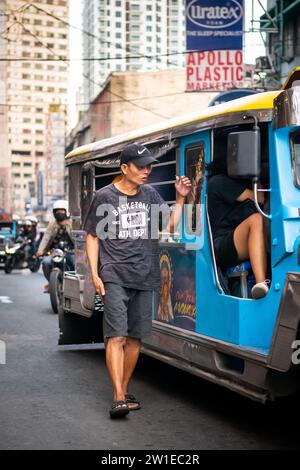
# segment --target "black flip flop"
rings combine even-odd
[[[125,401],[127,405],[132,404],[137,406],[132,407],[128,406],[129,410],[132,411],[139,410],[141,408],[140,403],[135,397],[134,395],[130,394],[126,394],[125,397]]]
[[[120,401],[114,401],[112,404],[110,411],[110,417],[113,418],[120,418],[126,416],[129,412],[129,408],[126,402],[127,401],[122,400]]]

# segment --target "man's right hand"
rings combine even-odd
[[[37,251],[36,256],[36,257],[40,258],[38,257],[43,257],[44,255],[45,254],[41,251]]]
[[[99,276],[93,276],[92,279],[93,284],[97,293],[102,297],[106,296],[105,295],[105,288],[103,283]]]

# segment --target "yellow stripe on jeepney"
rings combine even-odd
[[[206,108],[201,112],[181,116],[173,119],[167,120],[142,128],[135,130],[113,137],[101,140],[75,149],[65,156],[66,159],[95,151],[100,149],[104,149],[112,145],[133,140],[145,136],[153,134],[157,132],[165,131],[178,127],[221,115],[233,113],[241,111],[260,110],[272,109],[274,104],[274,100],[281,91],[271,91],[262,93],[254,94],[218,105]]]

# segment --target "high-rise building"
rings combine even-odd
[[[92,60],[84,60],[84,99],[87,104],[96,97],[109,74],[114,71],[147,71],[162,70],[170,67],[176,68],[185,66],[185,57],[183,53],[186,49],[185,30],[185,0],[84,0],[83,17],[83,53],[84,59],[94,59]]]
[[[5,209],[6,212],[11,213],[12,211],[12,203],[10,195],[10,189],[11,185],[10,181],[11,167],[8,149],[8,131],[7,110],[8,112],[7,103],[7,67],[6,62],[0,60],[0,144],[1,148],[0,155],[0,209]],[[5,0],[0,0],[0,27],[1,31],[5,31],[6,25],[6,18],[5,14],[1,14],[1,12],[5,12]],[[0,57],[7,57],[7,42],[0,34]]]
[[[1,16],[2,32],[0,43],[1,58],[7,58],[6,62],[0,62],[0,77],[5,76],[4,84],[0,90],[1,100],[0,105],[5,104],[7,123],[0,121],[0,138],[2,143],[2,127],[6,126],[8,138],[7,146],[2,147],[0,161],[0,179],[1,169],[9,167],[11,179],[9,198],[12,202],[12,210],[22,216],[28,210],[40,208],[63,194],[55,194],[56,189],[64,185],[50,185],[52,178],[64,180],[64,138],[62,138],[62,130],[66,125],[68,66],[65,60],[68,56],[68,27],[64,21],[68,18],[68,0],[37,0],[32,4],[19,0],[0,0],[1,11],[5,14]],[[0,206],[5,203],[2,198],[0,189]],[[56,142],[52,150],[51,142]],[[52,151],[54,164],[49,163],[52,159]]]

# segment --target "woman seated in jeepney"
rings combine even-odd
[[[208,186],[207,184],[208,210],[212,232],[216,262],[222,271],[235,266],[249,259],[256,282],[251,291],[253,299],[258,299],[266,296],[269,290],[268,284],[271,282],[266,278],[267,266],[267,252],[263,224],[263,217],[258,211],[254,202],[254,194],[249,181],[228,178],[226,158],[219,158],[207,165]],[[264,202],[264,192],[258,192],[258,202],[261,206]],[[262,188],[261,182],[257,187]]]

